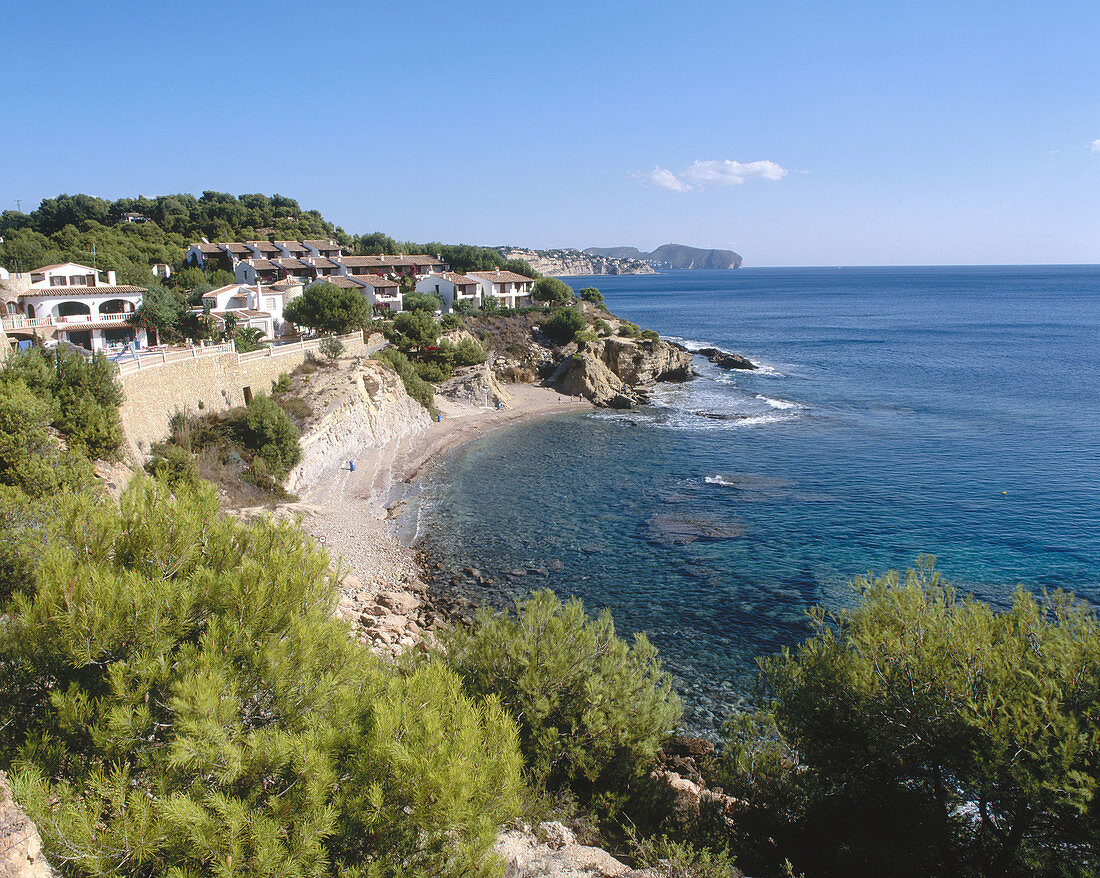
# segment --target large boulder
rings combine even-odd
[[[583,396],[598,406],[617,408],[631,408],[637,404],[638,398],[611,369],[586,349],[574,354],[563,363],[551,378],[551,383],[555,383],[559,390],[571,396]]]
[[[638,340],[618,338],[607,338],[593,344],[594,352],[625,384],[633,386],[644,386],[661,381],[682,381],[693,377],[691,353],[661,340]]]
[[[50,878],[55,874],[42,855],[42,842],[36,827],[14,802],[4,772],[0,771],[0,875],[12,878]]]
[[[744,356],[712,347],[698,349],[695,353],[706,357],[711,362],[725,369],[755,370],[759,367]]]
[[[438,386],[437,393],[456,402],[475,407],[494,408],[498,407],[507,408],[512,398],[511,394],[503,388],[494,376],[488,364],[483,364],[456,373]]]

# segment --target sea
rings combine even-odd
[[[1064,589],[1100,603],[1100,266],[752,269],[565,278],[574,288],[597,286],[612,312],[694,350],[708,345],[743,354],[761,366],[757,371],[724,371],[697,355],[695,380],[658,385],[650,404],[632,411],[602,410],[543,418],[488,434],[441,459],[428,475],[407,525],[411,538],[441,561],[468,598],[503,608],[541,587],[581,600],[591,612],[608,607],[622,636],[643,632],[654,642],[685,701],[685,727],[711,735],[732,710],[755,703],[759,659],[809,637],[810,607],[843,608],[854,604],[854,577],[906,569],[925,553],[960,591],[1004,607],[1019,587],[1035,593]],[[466,567],[494,580],[486,586],[462,575]]]

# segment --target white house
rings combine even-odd
[[[129,326],[128,319],[141,305],[146,288],[117,284],[114,271],[106,271],[106,278],[95,268],[71,262],[40,267],[26,273],[10,275],[6,284],[15,296],[9,298],[3,320],[4,331],[13,338],[54,338],[74,344],[91,351],[102,351],[120,348],[131,343],[143,348],[147,343],[145,331]]]
[[[286,303],[301,293],[303,286],[298,282],[281,282],[273,285],[233,283],[205,293],[202,298],[204,309],[209,305],[209,311],[216,319],[223,320],[226,314],[233,314],[239,326],[249,326],[261,329],[266,337],[270,339],[285,334],[290,327],[283,319],[283,313]]]
[[[497,270],[489,272],[470,272],[468,276],[476,279],[479,285],[479,294],[483,302],[490,297],[495,299],[500,306],[510,308],[524,307],[533,303],[531,295],[534,280],[514,272]]]
[[[343,288],[356,290],[366,297],[371,306],[372,314],[378,316],[399,313],[402,309],[402,298],[398,282],[374,275],[363,275],[351,277],[341,275],[324,278],[322,280]]]
[[[418,281],[415,288],[417,292],[435,294],[442,300],[446,311],[453,311],[456,302],[470,301],[476,306],[480,304],[479,291],[479,282],[476,278],[452,272],[443,272],[436,274],[430,274],[423,277]]]

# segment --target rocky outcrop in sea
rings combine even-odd
[[[688,380],[693,377],[692,354],[684,349],[662,340],[608,338],[588,342],[561,363],[547,382],[567,394],[583,396],[598,406],[616,408],[632,408],[647,401],[650,389],[656,382]]]

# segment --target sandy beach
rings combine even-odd
[[[344,592],[361,603],[383,592],[401,591],[417,581],[419,568],[413,551],[399,542],[386,519],[391,502],[404,486],[415,482],[437,458],[469,441],[509,425],[539,417],[593,408],[588,401],[566,396],[550,388],[527,384],[507,385],[508,401],[501,409],[461,405],[442,397],[436,397],[441,419],[415,435],[403,437],[371,450],[355,462],[354,472],[346,461],[332,478],[304,493],[298,506],[303,511],[302,526],[323,544],[335,562],[339,560],[346,575]]]

